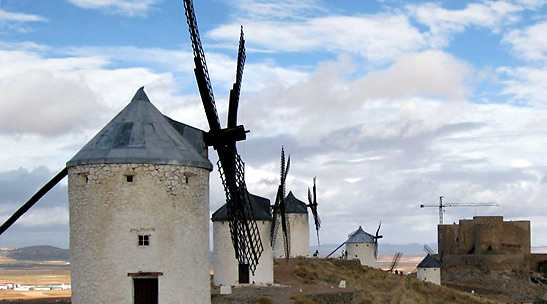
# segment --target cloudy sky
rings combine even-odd
[[[448,202],[498,202],[499,207],[467,208],[446,208],[445,223],[478,215],[502,215],[508,220],[532,220],[532,246],[547,245],[547,111],[547,0],[483,1],[458,1],[348,0],[195,0],[195,7],[221,119],[225,122],[228,92],[234,78],[240,24],[244,26],[247,45],[247,60],[243,81],[239,119],[251,132],[238,149],[246,162],[247,186],[253,193],[273,199],[278,181],[279,155],[282,144],[293,159],[287,185],[301,200],[317,175],[319,211],[323,221],[322,243],[338,243],[359,226],[372,233],[381,219],[385,243],[436,242],[437,208],[419,209],[419,203],[435,204],[442,194]],[[143,85],[152,102],[164,113],[177,120],[207,130],[207,124],[194,79],[191,48],[181,0],[0,0],[0,221],[5,219],[56,173],[92,136],[126,105],[139,87]],[[48,244],[68,248],[68,209],[66,181],[55,188],[0,239],[0,247]],[[217,172],[211,174],[211,212],[224,202]]]

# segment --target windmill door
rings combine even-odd
[[[248,284],[250,281],[250,274],[249,265],[247,264],[239,264],[239,283],[242,284]]]
[[[134,278],[133,283],[134,281],[134,304],[158,304],[158,278]]]

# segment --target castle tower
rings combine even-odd
[[[295,257],[302,256],[306,257],[310,255],[309,242],[309,220],[307,206],[305,203],[295,197],[292,192],[290,192],[285,199],[285,204],[286,216],[290,231],[290,257]],[[276,240],[277,245],[275,246],[274,255],[277,258],[281,258],[285,257],[285,254],[283,246],[283,233],[281,227],[278,228]],[[278,213],[278,220],[281,224],[281,215]]]
[[[364,231],[360,225],[357,230],[350,234],[348,239],[346,242],[346,248],[348,259],[359,259],[361,264],[371,267],[376,267],[376,260],[374,256],[375,249],[376,245],[375,243],[374,236]]]
[[[432,256],[429,253],[417,266],[417,276],[418,280],[423,280],[421,281],[430,282],[441,286],[441,266],[439,262]]]
[[[70,244],[72,259],[72,303],[83,304],[184,303],[210,303],[209,264],[209,174],[212,168],[203,141],[203,132],[168,118],[156,109],[141,88],[137,92],[130,103],[67,163],[70,223]]]
[[[236,259],[233,245],[231,239],[229,224],[229,220],[226,203],[212,214],[213,228],[214,283],[216,286],[223,285],[227,285],[232,286],[249,283],[254,284],[273,284],[273,254],[270,244],[270,233],[272,217],[270,211],[270,200],[249,193],[249,196],[255,220],[257,224],[264,249],[254,274],[250,273],[248,266],[240,265]]]

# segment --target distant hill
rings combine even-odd
[[[46,245],[40,246],[34,246],[24,247],[15,249],[5,250],[4,255],[10,258],[18,260],[47,261],[70,261],[70,253],[69,249],[63,249],[52,246]]]
[[[379,255],[393,256],[397,252],[403,252],[405,257],[422,256],[426,254],[423,249],[424,244],[413,243],[405,244],[396,244],[382,243],[380,240],[379,245]],[[310,252],[312,253],[319,249],[320,255],[322,257],[324,257],[334,250],[339,245],[331,244],[322,244],[320,250],[317,246],[310,246]],[[437,247],[437,243],[430,243],[429,246],[435,251]],[[340,254],[341,250],[346,248],[343,246],[333,255]]]

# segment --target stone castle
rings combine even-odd
[[[547,264],[547,254],[531,254],[530,221],[504,221],[502,216],[476,216],[472,220],[466,219],[460,220],[458,224],[438,225],[438,239],[439,253],[445,266],[449,267],[466,266],[476,266],[494,270],[506,270],[527,268],[536,271],[545,271]]]

